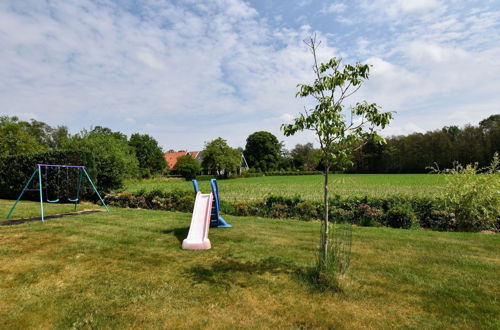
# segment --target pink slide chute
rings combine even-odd
[[[212,194],[203,194],[199,191],[196,196],[189,232],[187,238],[182,241],[182,249],[197,250],[211,249],[211,244],[208,238],[208,234],[210,223],[212,204],[213,198]]]

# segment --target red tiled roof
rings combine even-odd
[[[170,170],[175,169],[176,164],[177,162],[177,158],[181,156],[183,156],[189,154],[194,158],[196,159],[196,158],[200,152],[201,151],[193,151],[187,152],[184,151],[180,152],[165,153],[164,156],[164,157],[169,166]]]
[[[165,153],[164,156],[165,159],[168,164],[170,169],[175,169],[175,166],[177,162],[177,159],[178,157],[186,155],[186,152],[174,152],[172,153]]]

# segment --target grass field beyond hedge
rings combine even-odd
[[[442,189],[445,182],[445,175],[427,174],[336,174],[330,176],[330,190],[332,195],[338,194],[343,197],[360,196],[381,197],[399,195],[429,197],[433,196]],[[226,180],[219,180],[221,198],[228,201],[242,201],[261,200],[270,195],[291,196],[298,195],[307,200],[322,200],[322,189],[323,175],[305,175],[303,176],[277,176],[246,178]],[[135,192],[142,190],[149,191],[154,189],[169,191],[177,189],[193,190],[191,182],[181,181],[170,181],[163,179],[152,179],[150,180],[130,180],[126,182],[124,190]],[[199,182],[202,192],[210,191],[209,180]]]
[[[500,236],[469,233],[447,233],[418,230],[355,227],[351,268],[342,283],[343,293],[320,292],[307,281],[306,274],[316,251],[319,223],[236,217],[226,217],[235,228],[209,230],[213,248],[207,251],[184,251],[179,247],[188,230],[191,214],[131,209],[116,209],[111,212],[78,216],[12,226],[0,226],[0,328],[141,328],[312,328],[500,328]],[[38,203],[22,202],[16,216],[37,215]],[[65,211],[71,206],[50,205],[46,213]],[[0,200],[0,214],[5,215],[12,202]]]

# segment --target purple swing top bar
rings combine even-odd
[[[68,165],[61,165],[45,164],[37,164],[38,167],[54,167],[71,168],[85,168],[85,166]]]

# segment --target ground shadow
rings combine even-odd
[[[271,257],[262,260],[245,262],[239,260],[226,258],[215,262],[209,266],[195,266],[186,270],[186,275],[196,283],[209,283],[215,285],[220,285],[228,287],[233,282],[233,278],[239,273],[245,273],[253,275],[260,275],[265,273],[278,274],[286,274],[291,275],[303,271],[291,262],[287,262],[275,257]]]
[[[262,260],[245,262],[232,258],[228,258],[217,261],[208,266],[193,266],[185,271],[186,275],[196,283],[206,283],[217,286],[229,288],[233,285],[245,286],[249,284],[235,281],[239,274],[244,273],[251,275],[261,275],[266,273],[273,274],[284,274],[290,276],[290,278],[309,287],[311,292],[322,293],[326,291],[337,293],[341,293],[342,289],[338,284],[330,282],[326,285],[324,281],[320,280],[314,267],[310,266],[299,266],[292,262],[274,257],[270,257]],[[244,277],[246,282],[249,277]]]
[[[161,231],[162,234],[172,234],[177,238],[180,243],[187,237],[189,231],[189,227],[177,227],[179,228],[175,228]]]
[[[298,281],[302,282],[308,285],[310,289],[311,293],[323,293],[327,292],[336,293],[345,293],[341,284],[338,277],[329,277],[325,278],[317,269],[316,267],[312,266],[310,267],[304,268],[294,274],[294,278]]]
[[[44,216],[44,220],[56,218],[60,218],[69,216],[73,216],[87,214],[102,212],[105,212],[102,210],[83,210],[85,211],[81,211],[66,213],[60,214],[48,215]],[[25,218],[8,220],[0,222],[0,225],[4,226],[5,225],[14,225],[35,221],[40,221],[42,220],[40,216],[37,217]]]

